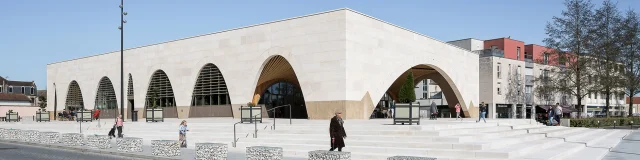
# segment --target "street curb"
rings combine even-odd
[[[67,150],[77,151],[85,153],[93,153],[110,155],[114,155],[126,157],[131,158],[149,159],[160,160],[179,160],[179,158],[160,157],[156,156],[152,156],[136,154],[123,152],[118,152],[101,150],[82,148],[72,147],[60,145],[46,144],[36,143],[17,141],[10,140],[0,139],[0,142],[6,142],[16,144],[26,145],[33,146],[49,148],[53,148]]]

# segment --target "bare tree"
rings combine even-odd
[[[577,98],[577,106],[580,112],[582,112],[582,99],[587,95],[589,90],[594,86],[585,81],[591,73],[587,65],[589,60],[585,54],[589,52],[589,48],[592,37],[588,34],[593,24],[593,4],[588,0],[566,0],[564,4],[567,8],[562,13],[560,17],[553,17],[553,20],[547,24],[546,31],[548,38],[544,39],[546,46],[552,48],[543,54],[556,61],[550,61],[545,57],[545,64],[555,65],[559,67],[550,67],[550,78],[554,78],[548,83],[551,90],[563,93],[570,93],[573,97]]]
[[[598,83],[594,87],[593,91],[602,93],[605,99],[606,115],[609,116],[609,109],[613,95],[619,95],[618,92],[620,88],[619,83],[621,64],[619,63],[620,51],[619,39],[621,26],[620,28],[621,17],[616,4],[608,0],[603,2],[601,7],[595,10],[593,26],[588,32],[590,36],[593,36],[589,50],[586,54],[590,57],[589,66],[593,71],[593,75],[597,80]]]
[[[523,91],[524,85],[522,80],[522,76],[518,70],[515,66],[514,66],[510,68],[506,68],[509,70],[507,77],[508,79],[508,83],[506,88],[505,99],[506,102],[512,104],[519,104],[524,103],[524,95]]]
[[[622,21],[621,26],[621,35],[619,39],[620,43],[621,53],[621,59],[620,61],[623,65],[624,71],[621,79],[620,84],[624,89],[624,94],[630,97],[629,106],[629,110],[628,115],[632,117],[633,107],[633,98],[635,95],[640,93],[640,18],[634,10],[629,10]]]

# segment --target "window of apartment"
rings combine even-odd
[[[625,93],[623,92],[621,93],[620,93],[618,97],[620,101],[621,100],[624,100]]]
[[[497,66],[497,78],[500,79],[501,77],[501,63],[498,63]]]
[[[520,60],[521,54],[521,48],[519,47],[517,47],[517,60]]]
[[[34,88],[32,86],[30,89],[30,94],[33,95],[34,95]]]
[[[13,93],[13,87],[11,86],[9,86],[8,91],[8,93]]]
[[[423,92],[422,99],[427,99],[429,97],[429,93],[427,92]]]
[[[491,49],[497,49],[499,48],[495,45],[491,46]]]
[[[0,86],[0,93],[4,92],[3,91],[3,86]]]
[[[21,93],[24,94],[25,94],[25,87],[21,87]]]
[[[496,83],[498,84],[497,87],[498,85],[497,90],[497,94],[500,95],[501,95],[501,83],[500,82]]]
[[[516,74],[519,75],[520,75],[521,66],[519,64],[518,67],[516,71]]]
[[[526,86],[525,89],[525,93],[528,94],[532,93],[533,87],[534,86]]]
[[[594,99],[598,99],[598,96],[599,92],[594,92]]]
[[[546,53],[545,51],[543,60],[544,62],[542,63],[547,64],[548,64],[549,57],[549,53]]]

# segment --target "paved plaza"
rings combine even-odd
[[[352,159],[363,160],[380,160],[397,155],[431,157],[442,159],[578,159],[582,160],[599,159],[607,155],[609,148],[615,147],[623,137],[629,134],[630,130],[615,130],[557,127],[549,127],[527,119],[491,119],[486,122],[476,123],[474,119],[455,120],[455,119],[422,120],[420,125],[392,125],[392,119],[374,119],[370,120],[345,120],[345,128],[347,133],[346,146],[343,150],[352,154]],[[190,131],[188,135],[188,147],[182,150],[182,155],[178,159],[194,159],[195,143],[211,142],[229,144],[229,159],[244,159],[246,147],[255,146],[283,147],[285,159],[306,159],[310,150],[329,150],[328,120],[310,120],[294,119],[290,125],[288,119],[277,119],[275,129],[273,131],[273,119],[264,119],[264,123],[252,124],[238,124],[236,129],[238,140],[236,148],[232,146],[234,125],[239,120],[230,118],[192,118],[187,120]],[[180,119],[166,119],[165,122],[154,123],[138,122],[124,122],[124,137],[136,137],[144,139],[144,151],[136,154],[150,156],[151,140],[177,140]],[[0,128],[47,131],[66,133],[80,133],[80,123],[67,121],[40,122],[24,121],[15,123],[0,123]],[[105,119],[100,121],[82,123],[82,133],[86,135],[106,135],[112,124],[113,119]],[[255,129],[258,129],[257,138],[253,138]]]

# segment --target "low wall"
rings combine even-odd
[[[5,115],[9,110],[13,110],[14,112],[18,112],[19,116],[23,117],[26,116],[34,116],[36,113],[40,108],[36,106],[0,106],[0,117],[4,117],[7,115]]]

